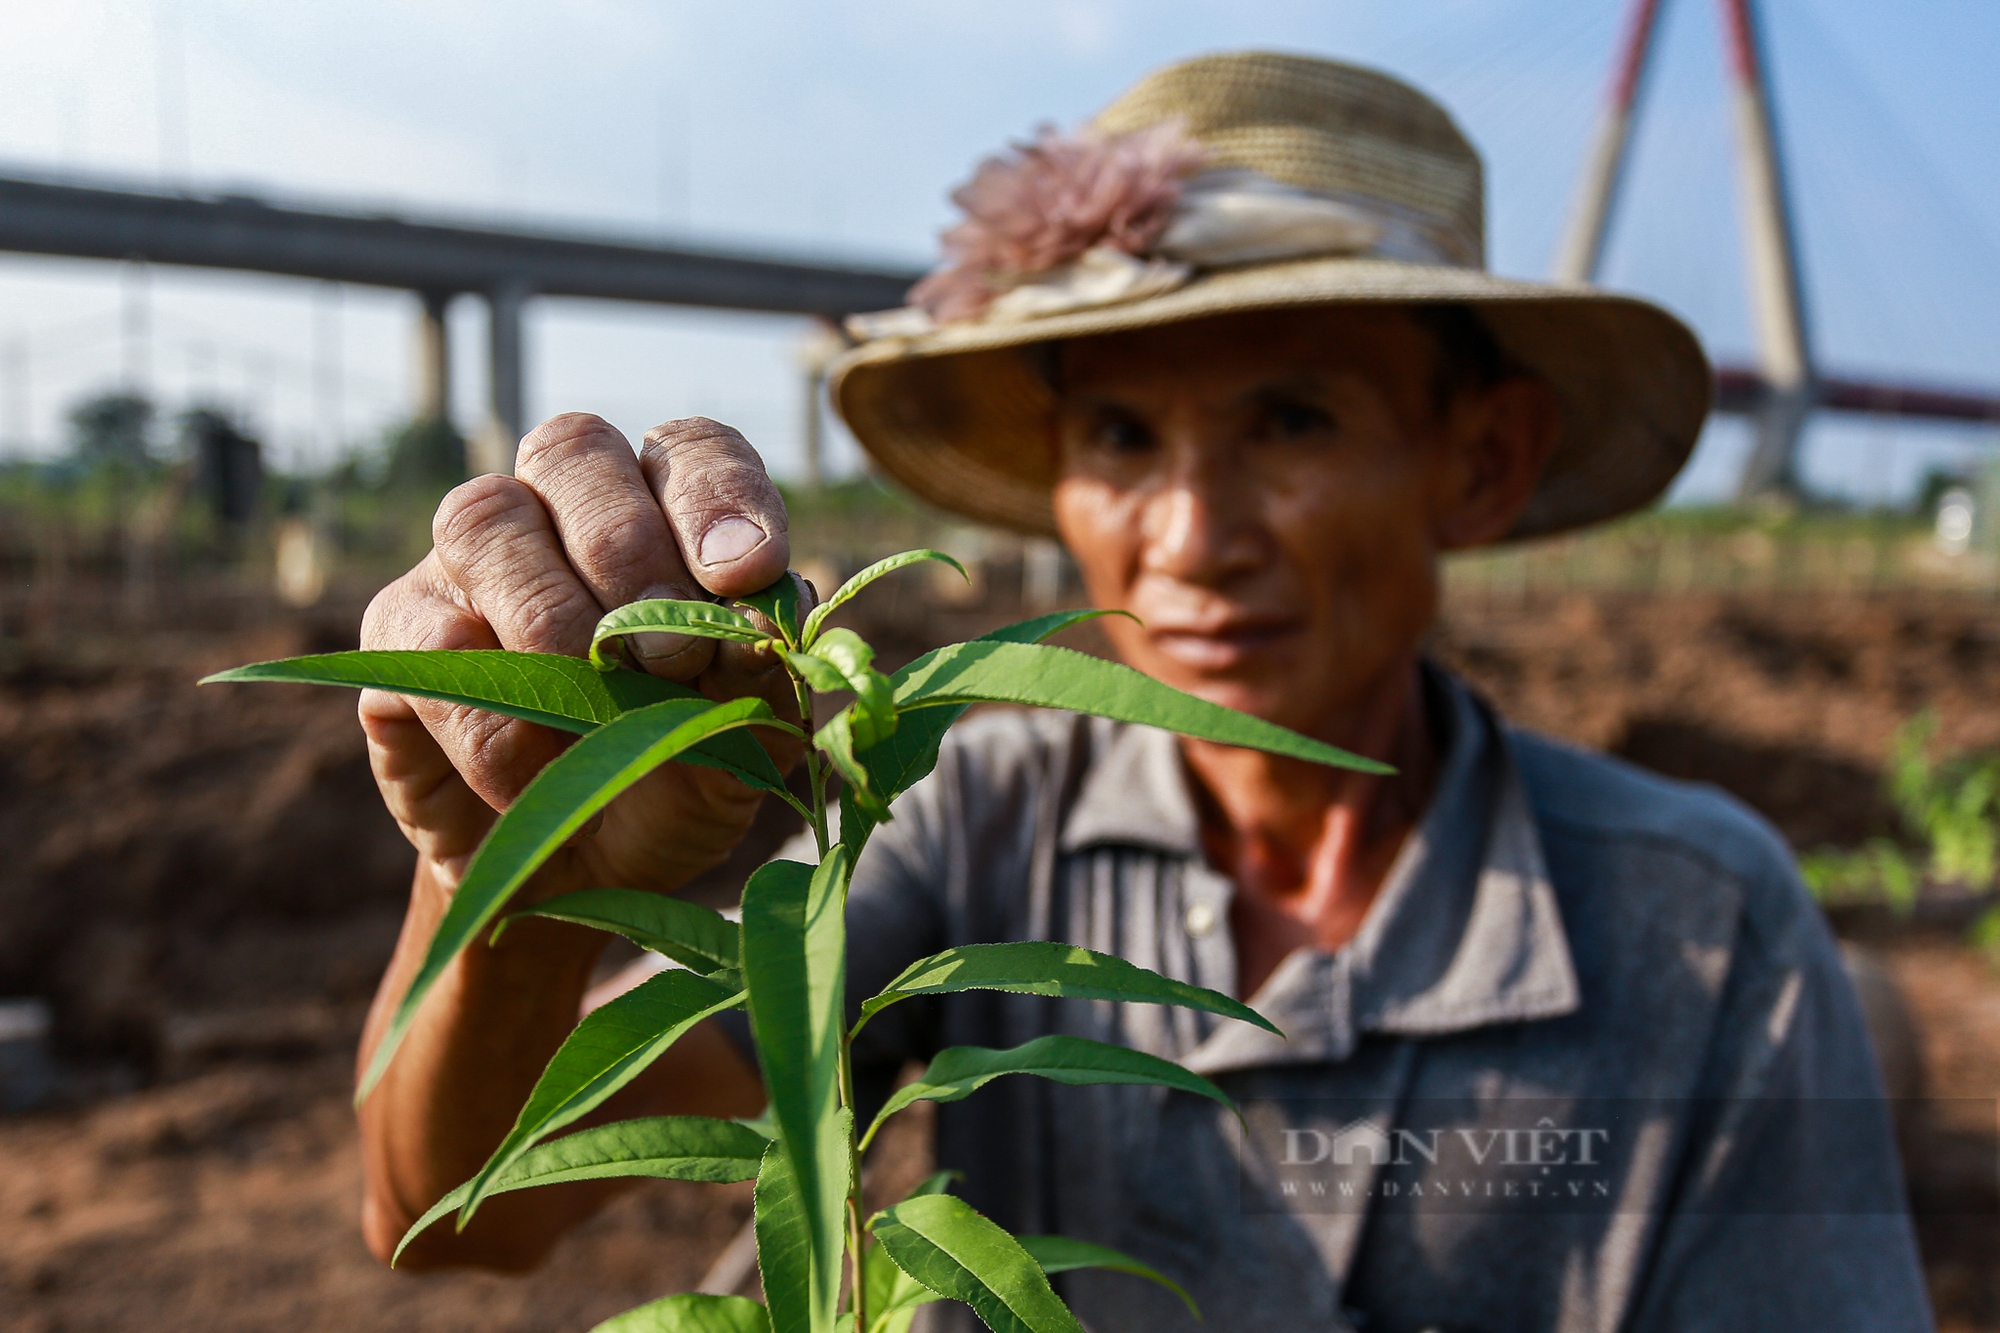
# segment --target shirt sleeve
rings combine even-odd
[[[1787,861],[1761,897],[1783,908],[1763,923],[1750,919],[1728,987],[1673,1205],[1644,1278],[1631,1328],[1651,1333],[1684,1330],[1915,1332],[1933,1327],[1886,1103],[1861,1012],[1835,945]]]

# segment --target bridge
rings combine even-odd
[[[1795,229],[1755,0],[1718,0],[1731,80],[1744,245],[1758,348],[1757,365],[1717,367],[1716,408],[1750,417],[1756,442],[1738,483],[1739,499],[1798,492],[1797,454],[1809,414],[1822,410],[1959,421],[2000,422],[2000,392],[1988,389],[1844,378],[1821,374],[1812,350]],[[1632,0],[1601,118],[1589,150],[1551,277],[1560,282],[1589,282],[1597,276],[1621,186],[1657,31],[1668,0]]]
[[[489,435],[506,443],[481,462],[503,471],[524,429],[522,318],[525,303],[537,296],[586,298],[825,317],[898,306],[919,272],[418,221],[391,216],[285,208],[250,197],[144,193],[0,177],[0,251],[244,271],[412,291],[422,302],[420,414],[443,418],[449,401],[449,351],[445,311],[454,296],[476,293],[489,307]]]
[[[489,401],[480,466],[504,469],[524,428],[522,310],[536,296],[591,298],[682,306],[837,317],[900,304],[917,271],[419,220],[355,211],[310,211],[243,196],[152,193],[0,177],[0,251],[244,271],[407,290],[421,297],[419,413],[443,417],[450,397],[446,308],[454,296],[476,294],[489,308]],[[1716,407],[1751,418],[1758,438],[1738,488],[1743,497],[1797,489],[1796,458],[1802,428],[1811,412],[1828,411],[1967,422],[2000,422],[2000,390],[1843,377],[1822,373],[1812,353],[1790,207],[1754,0],[1719,0],[1729,47],[1745,245],[1758,341],[1757,364],[1718,367]],[[1596,276],[1615,211],[1660,16],[1670,0],[1633,0],[1601,117],[1552,275],[1559,282],[1586,282]]]

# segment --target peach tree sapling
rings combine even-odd
[[[933,651],[886,676],[859,635],[825,624],[830,613],[880,576],[922,560],[957,561],[926,549],[890,557],[862,571],[802,619],[793,575],[736,604],[651,599],[617,608],[597,625],[589,659],[485,650],[333,653],[244,666],[207,681],[284,681],[376,688],[464,704],[574,732],[581,737],[544,769],[495,824],[467,869],[358,1086],[365,1100],[394,1056],[425,996],[457,954],[524,915],[551,917],[618,934],[675,964],[586,1015],[550,1060],[510,1131],[478,1174],[443,1198],[408,1231],[403,1245],[451,1212],[462,1228],[492,1195],[546,1184],[617,1176],[754,1182],[754,1222],[765,1303],[733,1296],[671,1295],[601,1324],[609,1333],[902,1333],[918,1305],[943,1297],[966,1301],[998,1333],[1082,1333],[1046,1275],[1075,1267],[1108,1267],[1178,1286],[1122,1253],[1062,1237],[1014,1237],[949,1193],[943,1175],[870,1218],[861,1200],[859,1157],[887,1117],[917,1100],[956,1101],[1001,1075],[1029,1073],[1067,1084],[1154,1083],[1230,1104],[1218,1087],[1174,1063],[1138,1051],[1066,1035],[1048,1035],[1012,1049],[946,1048],[865,1127],[855,1124],[850,1043],[877,1012],[908,997],[980,989],[1190,1007],[1277,1030],[1239,1001],[1082,948],[1048,940],[964,945],[915,962],[850,1016],[847,1005],[845,904],[850,874],[872,831],[890,817],[890,802],[934,768],[943,734],[971,703],[993,701],[1066,709],[1338,766],[1386,772],[1376,763],[1172,688],[1124,666],[1043,642],[1096,611],[1049,614]],[[818,864],[771,861],[747,881],[739,924],[686,901],[618,885],[569,892],[507,915],[510,900],[541,864],[619,794],[669,761],[716,767],[798,809],[816,838]],[[560,1134],[624,1086],[704,1017],[746,1006],[770,1106],[755,1122],[692,1117],[637,1118]],[[784,721],[760,698],[721,702],[619,664],[621,636],[663,631],[749,643],[777,655],[793,681],[803,729]],[[805,737],[809,801],[796,798],[750,727]],[[854,698],[815,729],[814,695],[842,691]],[[828,819],[828,773],[840,776],[838,826]]]

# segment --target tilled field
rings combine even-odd
[[[659,1184],[630,1195],[566,1243],[555,1261],[527,1279],[464,1274],[412,1278],[380,1271],[362,1250],[355,1225],[358,1167],[346,1099],[353,1034],[395,931],[410,853],[374,798],[349,694],[284,687],[190,688],[195,675],[243,660],[352,645],[358,600],[295,616],[243,604],[188,602],[154,629],[37,637],[1,604],[0,789],[0,995],[46,995],[56,1004],[68,1106],[0,1122],[0,1327],[32,1329],[580,1329],[613,1310],[692,1284],[734,1233],[748,1204],[739,1190]],[[1719,782],[1761,809],[1798,845],[1851,844],[1889,827],[1875,772],[1890,732],[1917,707],[1937,707],[1950,745],[2000,744],[2000,608],[1971,600],[1575,598],[1545,604],[1455,604],[1435,646],[1519,720],[1684,777]],[[2000,1097],[2000,980],[1944,934],[1876,938],[1916,1009],[1933,1097]],[[1921,1227],[1945,1326],[2000,1329],[1994,1181],[1966,1182],[1964,1168],[1993,1138],[1992,1113],[1912,1145],[1911,1175],[1918,1197],[1985,1211],[1985,1218],[1931,1217]],[[910,595],[857,604],[867,632],[892,660],[1012,615],[1012,608],[943,612]]]

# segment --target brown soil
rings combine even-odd
[[[2000,606],[1987,599],[1773,594],[1753,598],[1580,596],[1530,606],[1454,605],[1436,639],[1436,653],[1470,677],[1516,721],[1583,744],[1612,751],[1668,775],[1719,784],[1767,815],[1797,848],[1856,845],[1870,835],[1896,831],[1880,792],[1879,767],[1895,728],[1923,708],[1937,711],[1942,745],[1972,749],[2000,744]]]
[[[102,1104],[81,1114],[25,1117],[0,1129],[0,1151],[12,1166],[0,1179],[0,1227],[7,1234],[0,1308],[17,1311],[8,1328],[82,1333],[86,1330],[364,1330],[579,1330],[632,1305],[693,1285],[749,1209],[742,1188],[664,1184],[620,1200],[572,1236],[540,1271],[523,1279],[472,1272],[408,1276],[384,1270],[363,1250],[358,1231],[359,1164],[348,1101],[352,1068],[342,1053],[293,1064],[239,1063]]]
[[[361,1248],[355,1223],[359,1171],[345,1097],[359,1014],[394,937],[411,854],[376,802],[347,693],[278,687],[189,688],[196,674],[244,660],[353,645],[358,599],[301,616],[231,599],[189,600],[151,630],[50,636],[0,599],[0,941],[0,995],[44,995],[55,1001],[69,1106],[0,1121],[0,1329],[580,1329],[613,1310],[692,1284],[734,1232],[747,1205],[740,1190],[661,1184],[636,1191],[577,1233],[541,1271],[523,1279],[465,1273],[412,1278],[381,1271]],[[1519,720],[1684,777],[1716,782],[1752,802],[1798,845],[1851,844],[1892,826],[1877,792],[1879,759],[1894,727],[1919,707],[1937,707],[1949,745],[2000,744],[2000,608],[1977,600],[1581,598],[1532,605],[1454,604],[1435,646]],[[1967,1182],[1967,1164],[1991,1160],[1992,1101],[1958,1103],[1911,1144],[1912,1193],[1984,1217],[1932,1216],[1920,1224],[1935,1295],[1949,1329],[2000,1329],[1998,1181]],[[1932,1097],[2000,1097],[2000,980],[1947,934],[1879,937],[1918,1014]],[[861,607],[889,659],[1008,617],[1013,607],[943,613],[909,597]]]

